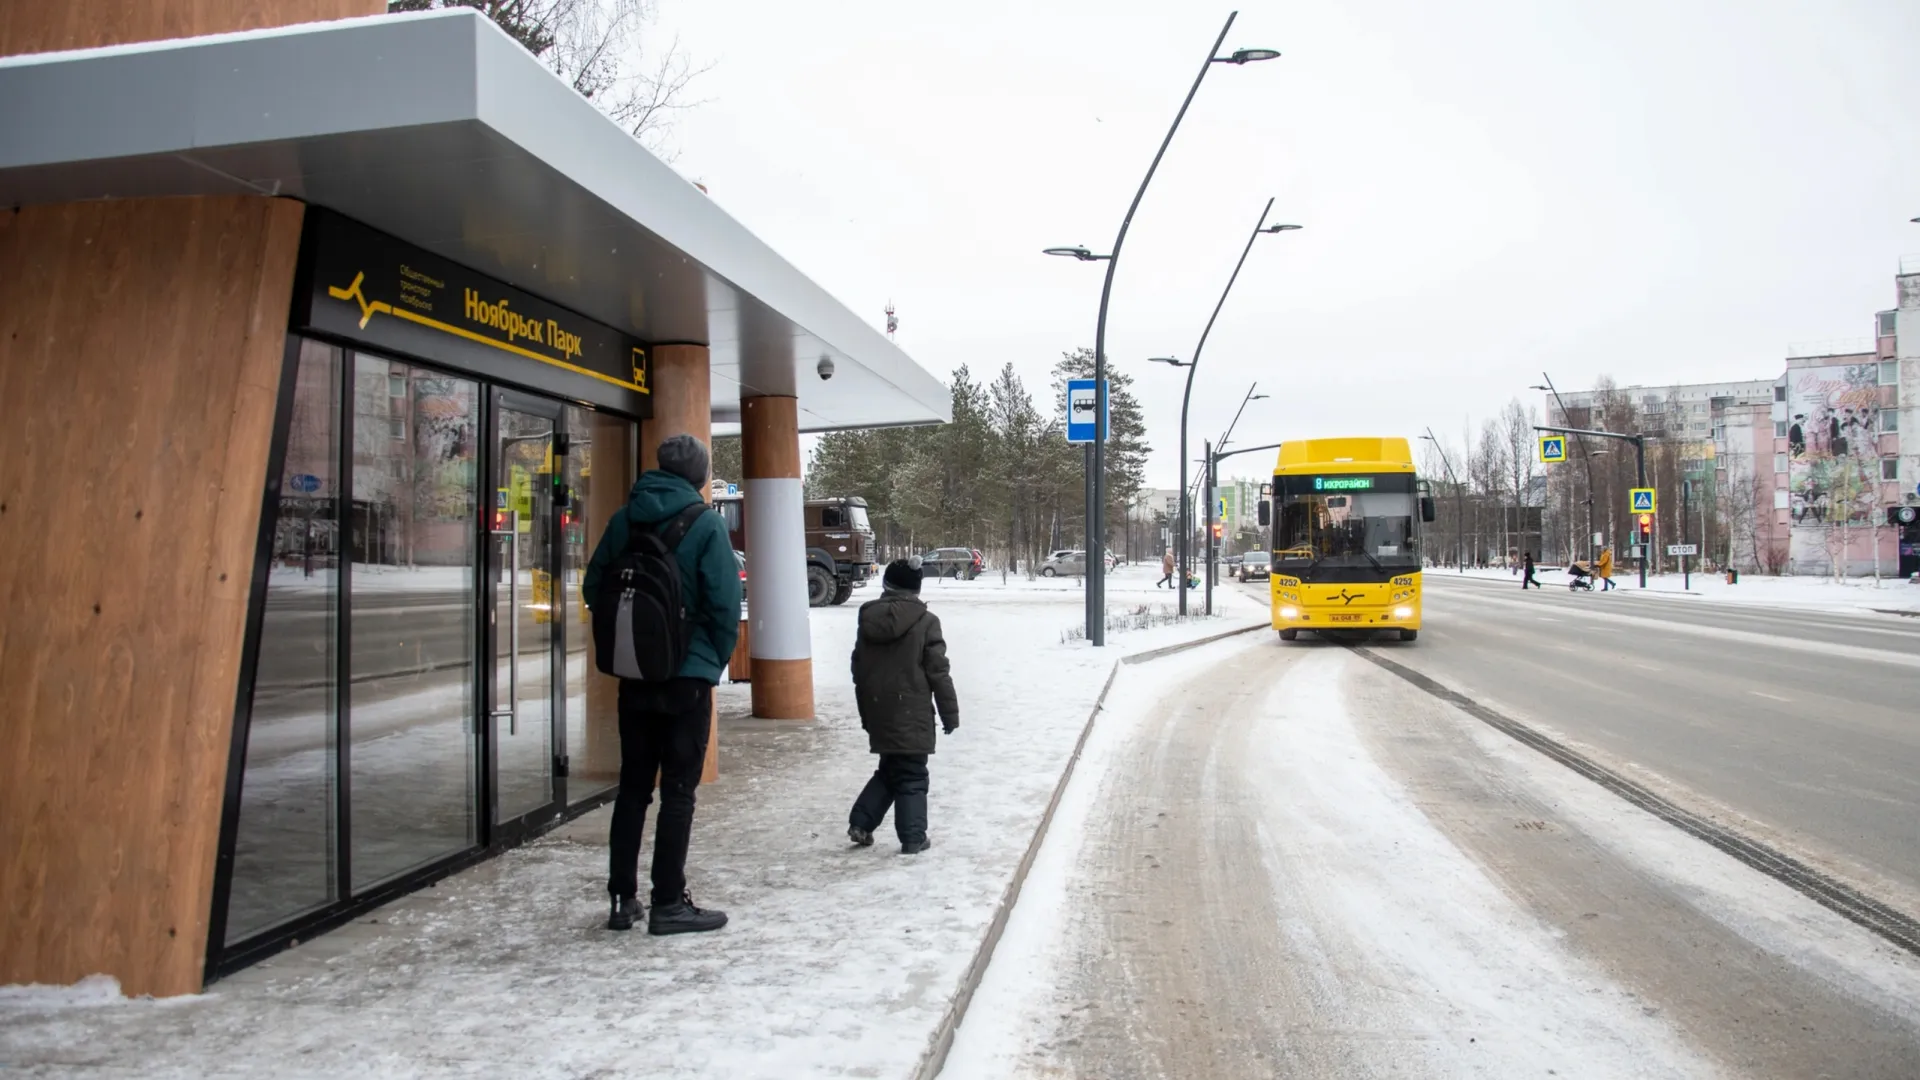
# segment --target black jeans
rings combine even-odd
[[[644,825],[657,774],[661,793],[651,874],[653,904],[678,903],[686,890],[685,871],[697,787],[702,775],[709,733],[712,685],[697,679],[675,678],[659,685],[622,680],[618,699],[622,762],[620,782],[612,817],[608,890],[617,897],[637,894],[637,866]]]
[[[875,772],[855,802],[850,813],[850,825],[869,832],[875,831],[885,819],[889,809],[893,810],[897,836],[902,844],[917,844],[925,839],[928,820],[928,795],[930,784],[927,754],[882,754]]]
[[[1523,587],[1523,592],[1530,585],[1535,588],[1542,588],[1535,576],[1535,572],[1531,567],[1524,570]]]

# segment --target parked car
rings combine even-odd
[[[978,576],[984,568],[984,561],[979,552],[973,549],[960,547],[934,549],[922,556],[922,571],[924,575],[934,577],[947,577],[970,580]]]
[[[1270,578],[1271,554],[1265,551],[1247,552],[1243,557],[1238,570],[1239,579],[1244,582],[1256,579],[1264,580]]]
[[[1084,576],[1086,572],[1086,555],[1084,551],[1055,551],[1041,566],[1040,573],[1041,577],[1070,576]]]

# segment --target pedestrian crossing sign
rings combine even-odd
[[[1656,513],[1657,509],[1656,488],[1635,488],[1630,490],[1630,512],[1635,513]]]
[[[1544,463],[1560,463],[1566,460],[1565,436],[1560,435],[1544,435],[1539,438],[1539,446],[1540,460]]]

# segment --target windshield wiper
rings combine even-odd
[[[1386,569],[1382,563],[1369,551],[1362,548],[1361,553],[1372,565],[1375,570],[1380,572],[1385,573]]]

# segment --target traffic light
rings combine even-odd
[[[1651,514],[1643,513],[1638,516],[1637,529],[1637,538],[1639,542],[1644,544],[1650,542],[1652,533],[1653,518]]]
[[[1212,535],[1215,540],[1219,540],[1223,537],[1224,529],[1223,523],[1215,522],[1212,526]]]

